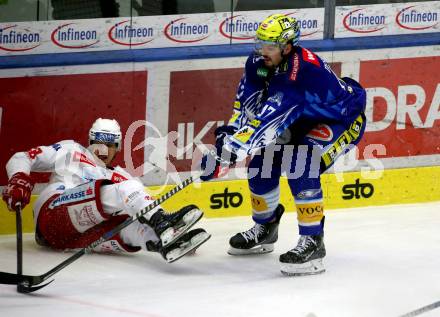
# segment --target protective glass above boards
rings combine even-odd
[[[57,20],[87,19],[113,17],[148,16],[202,13],[244,11],[286,9],[293,8],[303,8],[324,7],[324,0],[273,0],[269,1],[265,0],[0,0],[0,22],[42,21]]]
[[[413,0],[415,1],[409,0],[336,0],[336,6],[344,6],[361,5],[382,4],[400,3],[413,2],[420,2],[435,1],[433,0]]]
[[[92,19],[96,18],[167,15],[221,12],[252,11],[309,8],[324,8],[324,0],[208,0],[0,0],[0,22],[44,21],[57,20]],[[352,0],[335,0],[336,6],[343,6],[371,4],[418,2],[422,0]]]

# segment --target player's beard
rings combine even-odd
[[[264,59],[264,63],[266,67],[270,69],[274,69],[280,65],[284,61],[285,57],[284,55],[281,55],[278,63],[276,65],[272,57],[266,55],[262,55]]]
[[[266,67],[270,68],[274,68],[273,62],[272,62],[271,58],[268,57],[264,57],[264,63]]]

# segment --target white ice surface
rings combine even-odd
[[[280,227],[280,236],[274,252],[267,255],[234,257],[226,254],[229,236],[251,227],[251,217],[244,217],[202,220],[199,224],[212,234],[212,238],[198,250],[196,255],[184,258],[173,264],[166,264],[158,254],[140,253],[125,255],[87,255],[56,274],[54,283],[31,295],[17,294],[14,286],[0,284],[0,317],[92,316],[197,317],[261,316],[326,317],[399,316],[440,300],[440,202],[427,204],[364,208],[327,212],[325,242],[328,254],[324,261],[327,270],[324,274],[304,277],[285,277],[280,274],[278,256],[296,244],[298,230],[294,213],[285,214]],[[26,235],[24,247],[24,274],[42,274],[70,255],[40,248],[34,243],[32,235]],[[2,236],[0,240],[0,271],[15,272],[15,236]],[[440,316],[440,308],[419,315],[425,317]]]

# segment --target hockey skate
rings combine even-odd
[[[197,222],[202,218],[203,213],[196,205],[188,205],[173,213],[164,213],[162,209],[152,215],[149,220],[143,217],[139,219],[140,222],[147,224],[153,228],[160,239],[164,248],[178,239],[186,232]]]
[[[281,271],[284,275],[291,276],[296,276],[317,274],[325,272],[325,269],[322,263],[322,260],[326,254],[325,246],[323,240],[323,234],[314,236],[306,235],[300,236],[297,246],[293,249],[281,255],[279,259],[281,263]]]
[[[278,228],[281,217],[284,212],[284,208],[280,203],[275,210],[276,218],[274,222],[263,224],[256,223],[252,228],[244,232],[238,233],[229,240],[230,246],[227,254],[234,255],[262,254],[272,252],[274,249],[274,244],[278,238]]]
[[[173,242],[165,247],[161,245],[161,241],[154,242],[150,241],[146,243],[148,251],[159,252],[165,260],[169,263],[174,262],[182,257],[187,254],[193,252],[200,246],[208,240],[212,236],[204,230],[199,228],[186,232]]]

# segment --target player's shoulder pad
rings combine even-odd
[[[133,179],[133,176],[126,171],[126,170],[121,167],[121,166],[118,165],[114,167],[113,171],[119,174],[125,178],[126,179]]]
[[[59,141],[49,146],[51,147],[56,151],[60,150],[61,148],[65,148],[70,146],[72,143],[76,143],[75,141],[71,140],[61,140],[63,141]]]
[[[300,75],[313,69],[317,69],[323,67],[322,62],[316,54],[309,50],[299,46],[293,47],[293,52],[290,56],[288,62],[288,76],[291,81],[296,81]]]
[[[299,47],[298,53],[301,61],[307,65],[313,65],[317,67],[321,67],[323,63],[318,55],[308,49],[303,47]]]
[[[82,145],[77,142],[73,140],[62,140],[51,145],[52,148],[56,151],[61,150],[59,149],[68,150],[74,150],[72,149],[78,150],[84,152],[85,150],[85,149]]]
[[[251,78],[257,80],[263,80],[267,77],[269,76],[269,69],[265,66],[263,57],[253,52],[249,56],[246,62],[245,69],[246,76],[247,78]]]

